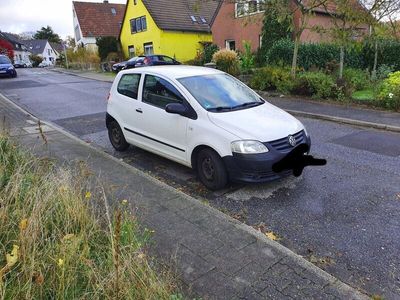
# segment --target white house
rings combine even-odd
[[[77,46],[83,45],[87,49],[97,51],[96,38],[100,37],[111,36],[118,38],[125,10],[125,4],[118,4],[110,3],[106,0],[100,3],[90,2],[84,2],[74,1],[72,2],[73,10],[73,21],[75,42]]]
[[[36,55],[42,57],[44,61],[48,62],[49,64],[53,65],[56,63],[56,59],[59,57],[59,53],[54,49],[48,41],[49,40],[29,40],[24,42],[29,51]]]

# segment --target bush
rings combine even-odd
[[[378,66],[383,65],[390,66],[392,69],[392,71],[400,71],[400,42],[393,40],[385,40],[378,43]],[[364,68],[369,68],[367,69],[372,70],[374,61],[375,50],[375,46],[374,42],[366,41],[363,46],[362,52],[364,63]]]
[[[344,70],[343,74],[343,78],[348,84],[351,89],[355,91],[358,90],[362,90],[368,87],[369,83],[369,75],[368,73],[364,71],[359,69],[348,68]]]
[[[254,70],[254,74],[249,83],[252,88],[259,90],[276,90],[283,93],[288,93],[293,87],[293,81],[290,75],[290,71],[286,68],[274,67],[266,67]]]
[[[332,77],[322,72],[306,72],[304,73],[300,73],[296,79],[292,88],[292,92],[299,95],[310,96],[314,98],[324,98],[322,99],[331,98],[338,98],[340,90]]]
[[[31,54],[29,57],[30,61],[32,62],[32,66],[34,67],[38,67],[38,66],[43,60],[43,58],[37,55]]]
[[[219,52],[219,47],[215,44],[208,44],[204,46],[203,54],[203,58],[202,65],[203,65],[212,61],[214,53],[215,54],[218,50]]]
[[[237,53],[235,51],[224,49],[217,51],[213,56],[212,60],[216,65],[219,70],[226,72],[236,77],[239,73],[239,62]]]
[[[377,69],[376,80],[382,80],[388,78],[389,74],[395,71],[395,70],[394,66],[390,65],[382,64]]]
[[[390,74],[388,78],[384,80],[378,89],[378,93],[377,97],[379,102],[377,103],[383,106],[390,109],[399,110],[400,108],[400,71]]]
[[[115,37],[111,36],[104,36],[106,37],[102,37],[96,38],[96,44],[98,47],[98,51],[101,61],[107,60],[106,59],[108,54],[112,52],[118,52],[118,41]]]
[[[245,41],[244,40],[243,44],[245,51],[240,56],[240,63],[241,71],[244,73],[248,73],[254,66],[254,62],[255,58],[251,50],[251,45],[249,42]]]
[[[169,299],[175,288],[175,284],[168,272],[161,272],[154,269],[154,262],[147,257],[144,244],[152,233],[148,230],[141,230],[127,203],[116,204],[115,215],[107,203],[104,194],[100,186],[90,190],[88,181],[95,182],[96,178],[86,179],[90,172],[83,164],[79,164],[76,169],[58,168],[48,159],[38,159],[27,153],[21,151],[5,137],[0,136],[0,251],[0,290],[1,298],[8,299]]]

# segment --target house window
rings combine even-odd
[[[226,47],[226,49],[235,51],[236,49],[235,40],[227,40],[225,41]]]
[[[132,19],[130,20],[131,28],[131,32],[132,34],[135,33],[148,30],[147,29],[147,25],[146,16],[143,16],[138,18]]]
[[[78,24],[75,28],[75,33],[76,41],[77,41],[81,40],[80,29],[79,30],[79,26]]]
[[[150,43],[145,43],[143,46],[144,50],[144,54],[146,55],[150,55],[154,54],[153,44],[152,42]]]
[[[51,50],[49,48],[48,50],[48,54],[50,57],[51,53]]]
[[[265,10],[264,7],[264,0],[244,0],[237,3],[235,5],[235,15],[236,17],[240,17],[253,14],[262,12]]]
[[[128,53],[130,58],[134,57],[135,55],[135,49],[134,45],[129,45],[128,48]]]
[[[137,0],[135,0],[133,1],[134,5],[137,5]]]

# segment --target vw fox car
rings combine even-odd
[[[131,144],[197,170],[200,181],[211,190],[221,189],[230,181],[238,182],[257,183],[277,179],[291,174],[300,175],[305,165],[311,165],[302,157],[309,152],[311,143],[310,138],[302,123],[287,113],[264,100],[257,93],[235,78],[223,72],[211,68],[183,66],[156,66],[126,70],[119,73],[115,79],[108,98],[106,121],[110,142],[117,151],[125,151]]]

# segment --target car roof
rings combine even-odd
[[[164,66],[158,66],[144,67],[123,71],[123,73],[149,73],[157,75],[157,74],[171,79],[177,79],[187,77],[206,75],[219,74],[224,74],[221,71],[211,68],[195,66],[176,65],[168,65]]]

